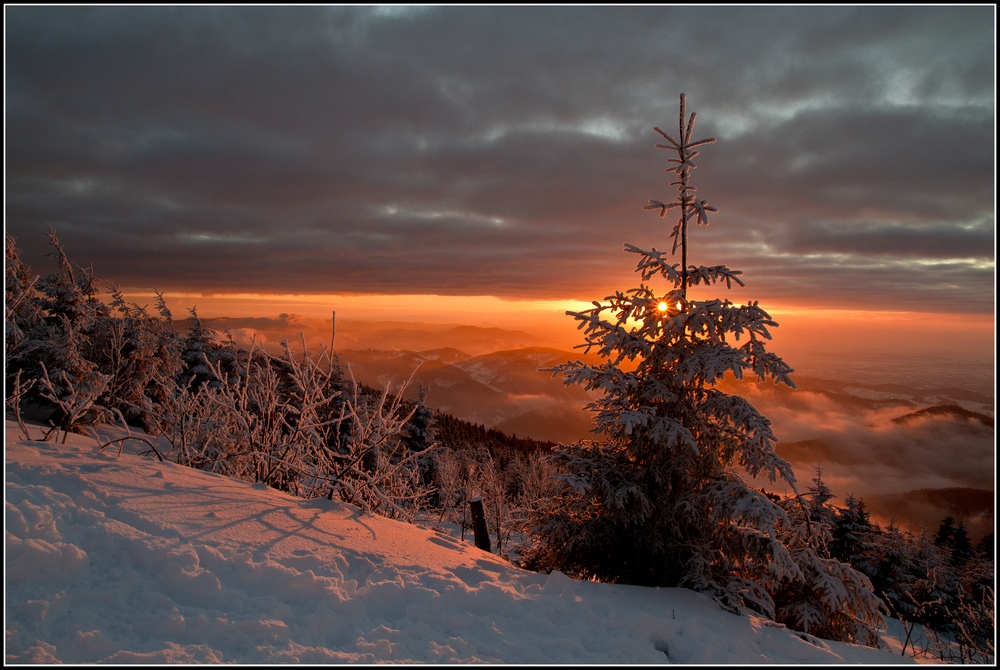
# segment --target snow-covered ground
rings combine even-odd
[[[5,659],[7,663],[329,663],[333,662],[591,664],[671,663],[694,664],[864,664],[913,662],[895,652],[807,638],[755,616],[727,614],[706,597],[688,590],[611,585],[527,572],[444,533],[361,513],[357,508],[325,500],[306,501],[266,488],[137,455],[142,443],[128,442],[121,457],[115,445],[101,452],[93,438],[70,434],[65,444],[25,440],[14,422],[6,421]],[[43,429],[29,426],[32,437],[39,438]],[[102,433],[115,438],[123,433],[109,429]]]

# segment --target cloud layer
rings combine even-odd
[[[628,7],[405,7],[244,7],[6,7],[6,225],[30,260],[45,252],[42,231],[54,226],[72,258],[93,262],[98,275],[131,286],[178,291],[277,293],[412,293],[590,300],[633,283],[632,260],[619,252],[623,242],[667,248],[669,224],[641,208],[649,198],[672,198],[654,124],[676,133],[677,95],[683,91],[699,117],[696,134],[719,139],[703,151],[695,177],[701,196],[720,209],[711,226],[693,231],[691,261],[743,269],[750,287],[734,298],[823,306],[926,308],[929,300],[952,311],[989,312],[994,304],[995,174],[994,7]]]

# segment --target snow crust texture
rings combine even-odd
[[[655,663],[718,664],[781,663],[896,663],[906,660],[887,651],[805,638],[763,619],[724,612],[707,597],[688,590],[609,585],[529,572],[441,532],[369,515],[337,501],[297,499],[276,491],[127,452],[119,456],[115,445],[101,452],[95,439],[71,434],[65,444],[25,440],[14,422],[6,422],[6,518],[5,659],[7,663],[461,663],[592,664]]]

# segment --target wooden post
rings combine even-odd
[[[470,500],[470,508],[472,516],[475,543],[478,548],[487,552],[491,552],[491,544],[486,523],[482,498],[478,496]]]

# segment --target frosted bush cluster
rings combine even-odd
[[[221,339],[199,319],[193,308],[188,332],[178,334],[161,295],[157,302],[160,317],[150,316],[144,308],[126,302],[117,288],[110,285],[110,304],[99,301],[92,271],[72,267],[53,231],[49,236],[59,271],[44,277],[34,277],[21,261],[14,239],[6,238],[6,358],[7,404],[17,417],[26,412],[50,424],[46,439],[83,431],[104,421],[137,424],[168,443],[162,458],[251,482],[260,482],[305,498],[325,496],[351,502],[370,512],[394,518],[410,518],[431,492],[421,472],[436,444],[431,441],[407,439],[419,405],[402,403],[402,390],[392,395],[388,386],[379,395],[355,382],[327,348],[314,359],[305,348],[297,354],[286,342],[282,356],[271,355],[255,343],[247,351]]]

